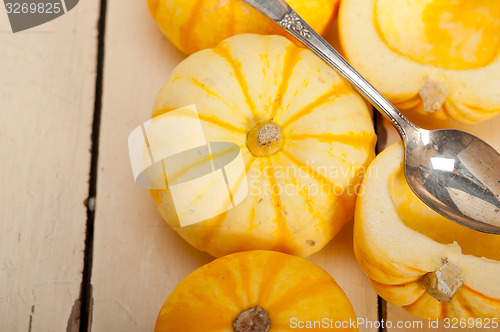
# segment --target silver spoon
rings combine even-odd
[[[307,46],[354,85],[357,90],[372,103],[375,108],[390,119],[399,132],[405,147],[405,172],[408,183],[416,195],[431,208],[445,217],[469,228],[488,233],[500,234],[500,154],[482,140],[463,131],[450,129],[426,130],[418,127],[407,119],[369,83],[336,51],[319,35],[283,0],[243,0],[247,3],[277,23]]]

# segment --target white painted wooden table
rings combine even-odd
[[[148,12],[145,0],[85,0],[69,13],[44,25],[16,34],[11,34],[6,14],[0,5],[0,158],[0,331],[152,331],[157,314],[164,300],[179,281],[196,268],[210,261],[212,257],[191,247],[166,225],[157,212],[148,192],[136,186],[132,178],[127,149],[127,136],[135,127],[149,118],[156,94],[174,68],[184,57],[162,36]],[[355,261],[352,250],[352,223],[348,223],[329,245],[309,259],[331,273],[350,298],[358,317],[370,320],[413,321],[417,319],[402,310],[378,300],[367,279]],[[486,124],[466,128],[484,137],[500,151],[500,137],[495,130],[500,124],[499,118]],[[395,141],[395,133],[389,129],[388,140]],[[364,328],[360,331],[379,331],[379,328]]]

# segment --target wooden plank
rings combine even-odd
[[[498,151],[500,151],[500,133],[497,131],[500,126],[500,115],[495,118],[479,124],[463,124],[452,121],[444,121],[439,124],[443,128],[454,128],[464,130],[473,134],[483,139]],[[438,328],[429,328],[429,324],[427,320],[421,320],[406,311],[400,307],[387,303],[387,320],[389,320],[395,325],[398,321],[405,322],[412,322],[413,327],[405,328],[398,328],[386,329],[389,331],[406,331],[411,332],[415,331],[430,330],[438,332],[447,331],[451,329],[445,329],[443,322],[439,322]],[[396,131],[388,121],[379,117],[387,134],[387,138],[384,147],[386,147],[400,140]],[[428,129],[433,129],[437,126],[431,123],[420,116],[413,116],[412,119]],[[479,331],[484,330],[479,328],[461,328],[460,331]],[[424,324],[420,328],[418,324]]]
[[[0,10],[0,115],[0,157],[1,163],[0,184],[0,330],[5,331],[66,331],[72,309],[80,296],[86,223],[87,216],[84,201],[88,194],[88,182],[90,162],[91,126],[93,117],[97,44],[96,26],[99,9],[99,0],[83,1],[71,12],[53,21],[25,32],[12,34],[2,3]]]
[[[374,332],[379,330],[375,326],[378,316],[378,309],[377,296],[370,284],[368,279],[359,266],[354,256],[352,244],[353,226],[353,222],[348,222],[337,236],[324,248],[319,252],[311,256],[309,259],[324,269],[332,275],[344,291],[353,305],[357,318],[360,322],[359,329],[360,332]]]
[[[98,178],[92,276],[93,304],[92,331],[152,331],[160,308],[166,297],[179,281],[197,267],[210,261],[211,257],[194,249],[169,229],[156,210],[147,190],[137,187],[132,176],[128,154],[127,138],[130,132],[138,125],[150,118],[153,102],[160,87],[164,84],[173,68],[184,57],[167,42],[158,30],[144,1],[129,1],[125,7],[120,1],[110,1],[107,8],[103,97],[98,168]]]
[[[136,186],[132,178],[127,148],[127,135],[138,125],[149,119],[153,102],[159,89],[168,78],[175,65],[184,58],[160,33],[148,12],[144,2],[128,2],[125,7],[118,2],[109,2],[108,7],[106,38],[103,107],[99,153],[99,161],[92,282],[94,299],[92,331],[129,330],[149,331],[153,329],[158,312],[165,299],[179,281],[196,268],[210,261],[211,257],[192,248],[167,226],[158,213],[147,191]],[[334,241],[323,250],[309,258],[333,275],[352,301],[358,316],[373,321],[377,319],[377,298],[368,281],[357,265],[352,252],[352,223],[349,223]],[[361,329],[361,331],[376,331],[376,329]]]

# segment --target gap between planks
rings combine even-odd
[[[383,124],[384,119],[382,115],[372,106],[373,116],[374,128],[377,135],[377,141],[375,151],[377,155],[383,151],[387,146],[387,132]],[[378,319],[380,323],[379,332],[387,332],[386,327],[381,323],[387,321],[387,311],[386,309],[387,305],[386,301],[377,294]]]
[[[98,152],[102,104],[104,57],[105,47],[104,43],[105,39],[107,4],[107,0],[101,0],[98,24],[98,37],[97,56],[94,111],[91,138],[91,160],[89,178],[89,193],[86,201],[87,211],[87,216],[84,259],[84,265],[82,275],[82,281],[80,295],[80,321],[79,328],[80,332],[89,332],[91,329],[93,300],[92,302],[92,289],[91,280],[93,257],[94,225],[95,219],[95,200],[97,188]],[[70,330],[70,322],[68,322],[68,332],[74,332]]]

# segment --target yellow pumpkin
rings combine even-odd
[[[308,330],[314,331],[339,328],[348,331],[357,331],[354,311],[346,295],[327,272],[305,259],[272,251],[247,251],[219,258],[193,272],[180,282],[168,297],[161,309],[156,322],[155,332],[180,332],[221,331],[251,332]]]
[[[356,257],[378,294],[390,303],[400,306],[419,317],[432,319],[455,318],[500,318],[500,236],[478,232],[459,225],[441,216],[429,208],[412,192],[405,179],[403,163],[404,151],[401,143],[396,143],[378,155],[367,170],[363,183],[363,193],[359,195],[356,206],[354,233],[354,249]]]
[[[500,2],[488,0],[345,0],[342,4],[339,13],[339,23],[340,37],[345,55],[356,68],[399,109],[413,111],[431,116],[435,119],[452,119],[467,123],[482,121],[492,117],[500,112],[500,9]]]
[[[177,48],[186,54],[190,54],[203,49],[215,47],[220,41],[237,34],[249,33],[264,34],[279,34],[293,38],[276,24],[248,5],[241,0],[148,0],[148,4],[151,14],[156,21],[160,29]],[[315,30],[322,34],[326,34],[337,13],[339,0],[289,0],[288,4],[298,12]]]
[[[189,57],[175,69],[169,80],[159,93],[154,106],[153,117],[187,105],[195,104],[208,141],[223,141],[233,143],[241,148],[249,185],[249,193],[243,202],[228,211],[208,220],[184,227],[180,226],[169,190],[151,190],[151,194],[161,214],[170,226],[192,245],[216,257],[243,250],[268,249],[304,256],[310,255],[325,246],[353,215],[356,192],[364,170],[374,156],[375,137],[370,111],[360,96],[331,69],[311,52],[296,46],[288,40],[279,36],[239,35],[228,39],[213,49],[201,51]],[[280,132],[280,140],[260,143],[257,137],[264,132],[263,127]],[[210,188],[200,188],[199,192],[210,192]]]

